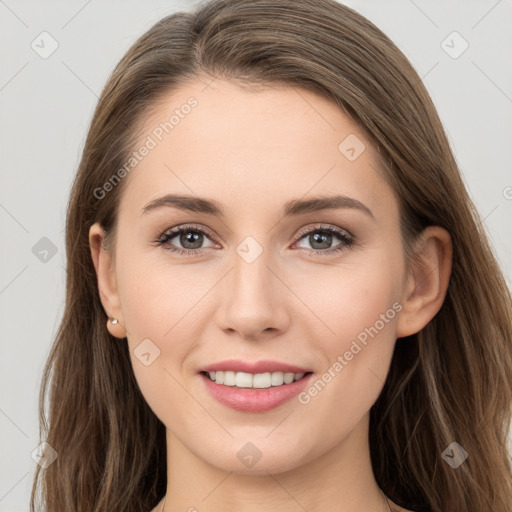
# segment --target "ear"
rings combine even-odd
[[[100,299],[108,317],[107,322],[107,328],[112,336],[119,338],[123,338],[127,335],[121,309],[119,296],[116,283],[114,260],[113,255],[104,247],[105,232],[99,223],[95,223],[89,230],[89,242],[93,261],[97,276]],[[112,324],[110,320],[113,318],[119,319],[117,324]]]
[[[403,308],[400,312],[397,324],[397,338],[403,337],[418,333],[439,311],[445,299],[452,267],[452,244],[450,235],[445,229],[438,226],[429,226],[421,234],[416,247],[414,259],[411,263],[409,273],[406,277],[401,303]]]

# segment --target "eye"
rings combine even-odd
[[[167,250],[180,254],[192,255],[204,252],[202,246],[206,238],[207,239],[211,236],[207,231],[200,227],[195,225],[186,225],[170,229],[162,234],[157,240],[158,245],[162,246]],[[175,247],[170,242],[175,239],[182,247]],[[214,243],[207,247],[215,247]]]
[[[170,229],[163,233],[155,242],[160,246],[176,254],[190,256],[203,253],[206,248],[211,247],[215,247],[217,244],[210,241],[210,245],[203,247],[203,243],[211,239],[215,240],[214,236],[208,231],[197,225],[185,225]],[[303,240],[310,244],[311,248],[301,247],[309,253],[316,256],[335,253],[350,248],[355,242],[354,238],[346,231],[336,227],[327,225],[320,224],[308,229],[301,230],[297,244]],[[335,239],[338,239],[339,243],[332,245]],[[175,244],[179,244],[182,247],[176,247]]]
[[[314,227],[304,230],[299,233],[299,242],[304,239],[308,243],[310,244],[311,249],[306,247],[307,252],[314,255],[332,254],[350,248],[354,243],[353,237],[346,231],[333,226],[319,225],[315,225]],[[341,241],[333,246],[333,241],[336,238]]]

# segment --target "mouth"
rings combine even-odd
[[[240,361],[226,361],[204,368],[198,373],[209,395],[222,405],[240,412],[251,413],[261,413],[276,408],[289,401],[303,390],[311,379],[314,373],[303,368],[283,363],[266,361],[251,363]]]
[[[273,387],[277,387],[286,386],[303,379],[313,372],[302,372],[298,373],[288,372],[276,372],[252,373],[237,371],[225,370],[227,371],[201,371],[200,373],[216,384],[231,387],[235,387],[241,389],[267,389]]]

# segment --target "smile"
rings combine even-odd
[[[202,372],[214,382],[221,385],[240,388],[264,389],[274,387],[290,384],[303,378],[306,373],[299,373],[269,372],[253,374],[245,372],[225,371],[213,371],[209,372]]]
[[[210,396],[219,403],[231,409],[247,413],[261,413],[278,407],[292,399],[304,390],[314,374],[313,372],[302,372],[298,373],[286,372],[268,372],[252,374],[247,372],[237,372],[232,370],[222,371],[217,370],[208,372],[202,371],[198,374]]]

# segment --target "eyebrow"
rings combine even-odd
[[[349,208],[361,211],[375,220],[373,213],[366,205],[355,199],[347,196],[339,195],[332,196],[318,196],[306,200],[300,199],[294,199],[287,202],[283,208],[283,216],[291,216],[331,209]],[[151,201],[142,208],[142,215],[163,207],[171,207],[186,211],[208,214],[219,217],[224,217],[225,213],[220,203],[215,200],[186,195],[168,194]]]

